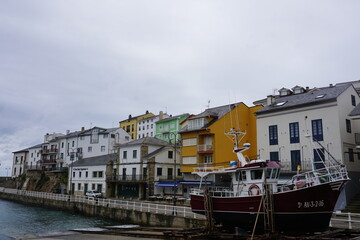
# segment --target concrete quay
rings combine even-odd
[[[186,228],[192,228],[205,226],[206,222],[204,216],[192,213],[190,207],[186,206],[176,206],[138,201],[130,201],[98,198],[79,197],[67,195],[47,193],[21,190],[5,188],[0,188],[0,198],[17,202],[54,209],[79,212],[86,215],[106,218],[121,222],[128,224],[135,224],[143,226]]]

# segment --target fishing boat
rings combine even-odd
[[[232,129],[227,134],[232,137],[234,144],[234,152],[239,160],[231,162],[229,168],[215,169],[205,167],[197,168],[194,174],[198,174],[202,180],[207,179],[212,175],[215,182],[211,187],[193,189],[190,195],[192,211],[214,219],[217,224],[221,224],[226,227],[239,227],[245,230],[272,228],[277,231],[290,232],[308,232],[323,231],[329,228],[329,222],[339,195],[346,183],[350,180],[345,166],[334,159],[330,161],[322,160],[322,167],[313,167],[312,171],[301,172],[300,170],[286,182],[278,181],[282,167],[280,162],[264,160],[249,160],[244,157],[243,152],[250,148],[248,143],[239,148],[239,143],[246,133]]]

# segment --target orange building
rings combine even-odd
[[[254,113],[263,106],[257,106],[249,107],[241,102],[208,109],[201,113],[193,116],[189,118],[187,126],[180,131],[182,142],[182,171],[184,174],[196,171],[195,167],[229,167],[230,161],[237,160],[236,154],[232,152],[234,145],[232,140],[225,133],[229,131],[233,128],[247,133],[240,143],[240,146],[245,143],[251,143],[251,148],[243,153],[249,158],[254,160],[257,156],[256,133],[256,117]]]

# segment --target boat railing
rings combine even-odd
[[[294,189],[294,186],[299,187],[308,187],[312,186],[326,183],[341,180],[345,180],[349,179],[347,171],[345,166],[341,165],[337,166],[326,166],[323,168],[318,169],[313,171],[309,171],[302,173],[297,174],[293,176],[290,182],[285,184],[279,188],[279,191],[285,191],[289,190]]]
[[[209,187],[209,195],[213,197],[237,197],[243,194],[243,191],[235,191],[231,188],[227,187]],[[203,195],[204,193],[204,189],[192,189],[191,192],[191,194],[196,195]],[[247,196],[249,195],[247,191],[245,195]]]

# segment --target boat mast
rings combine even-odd
[[[227,135],[229,139],[233,140],[234,146],[233,152],[237,154],[238,159],[240,166],[243,166],[247,164],[247,162],[245,158],[242,153],[244,151],[250,148],[250,144],[249,143],[245,143],[243,147],[241,147],[240,149],[239,144],[245,136],[246,135],[246,131],[242,132],[239,130],[232,128],[231,128],[229,132],[225,132],[225,135]]]

